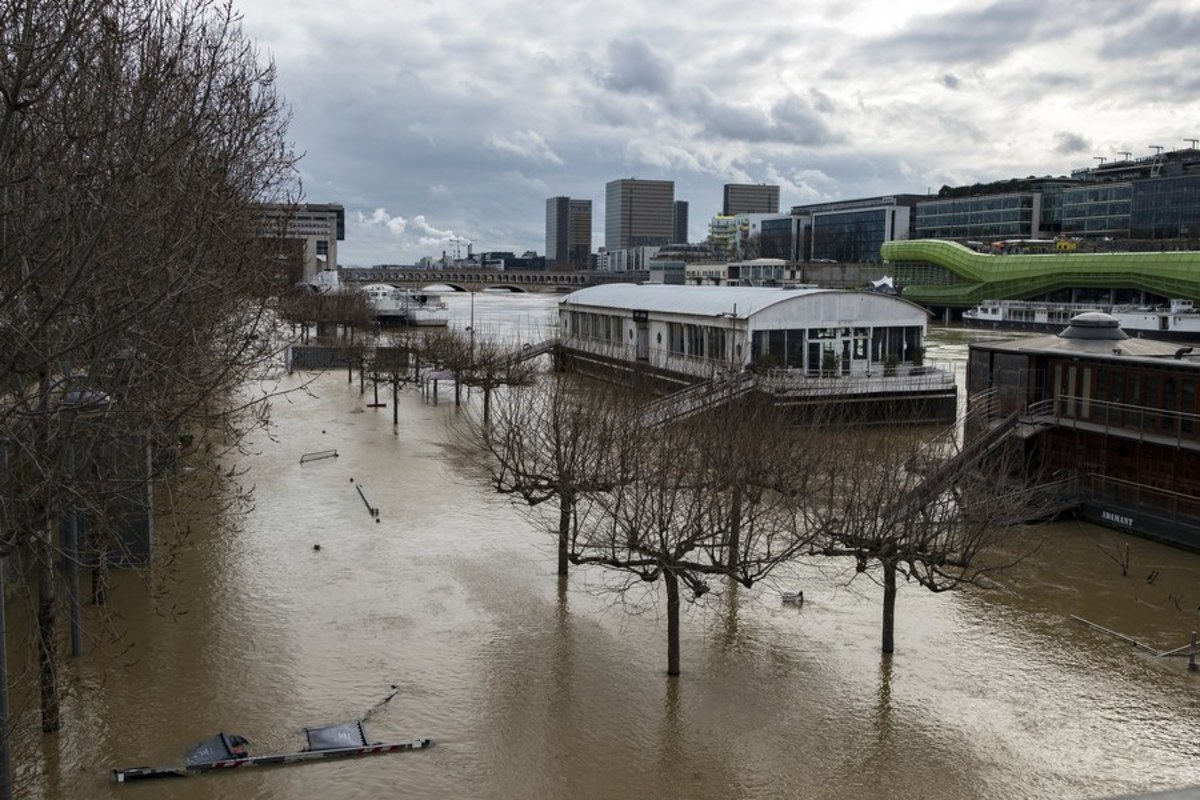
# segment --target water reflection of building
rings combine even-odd
[[[927,313],[917,305],[880,293],[808,289],[791,290],[751,287],[611,284],[576,291],[559,304],[560,338],[564,357],[582,371],[624,378],[647,377],[666,392],[737,374],[753,375],[757,386],[791,402],[815,404],[838,397],[890,405],[909,418],[953,419],[957,395],[952,372],[930,367],[923,360]]]
[[[1008,426],[1008,440],[1019,443],[1028,462],[1044,480],[1068,480],[1079,517],[1200,551],[1200,408],[1197,404],[1200,364],[1189,348],[1151,340],[1128,338],[1112,316],[1096,312],[1077,316],[1061,334],[1003,342],[974,342],[970,346],[967,374],[968,405],[988,420],[985,426],[966,432],[970,441]]]

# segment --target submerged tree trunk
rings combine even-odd
[[[43,521],[37,544],[38,605],[37,616],[37,631],[40,684],[42,730],[47,733],[58,731],[60,725],[60,718],[57,687],[56,616],[57,597],[56,593],[54,559],[49,519]]]
[[[680,644],[679,611],[680,611],[678,578],[672,570],[667,569],[663,572],[667,593],[668,643],[668,675],[680,675]]]
[[[569,544],[572,514],[574,504],[573,499],[560,495],[560,511],[558,537],[557,575],[564,576],[568,575],[569,551]]]
[[[894,650],[894,634],[895,602],[897,589],[896,584],[896,578],[897,568],[895,563],[891,561],[883,561],[884,573],[884,591],[882,613],[882,652],[891,654]]]
[[[740,531],[742,516],[742,490],[740,485],[735,485],[732,501],[729,544],[727,556],[727,567],[733,572],[739,562],[740,538]]]
[[[35,616],[39,670],[42,730],[47,733],[58,731],[60,725],[60,717],[57,686],[57,638],[56,617],[57,603],[53,537],[54,511],[54,492],[47,484],[39,488],[32,546],[37,584],[37,607]],[[35,422],[35,443],[42,454],[53,453],[48,418],[43,417]],[[49,407],[51,387],[49,366],[40,373],[38,408],[44,411]]]
[[[107,567],[108,558],[107,549],[102,543],[97,546],[95,557],[97,560],[91,571],[91,599],[93,604],[99,606],[107,605],[107,588],[108,584]]]

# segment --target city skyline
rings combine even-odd
[[[709,219],[721,210],[724,183],[779,184],[781,211],[795,205],[896,193],[926,194],[942,187],[1031,175],[1059,175],[1109,159],[1150,155],[1154,146],[1178,150],[1200,134],[1199,56],[1190,47],[1200,29],[1200,4],[1099,2],[1005,0],[981,6],[955,0],[912,7],[869,1],[805,6],[764,1],[732,23],[716,4],[695,4],[667,25],[652,9],[628,2],[599,8],[567,3],[527,13],[505,6],[407,4],[399,8],[365,0],[341,7],[300,0],[283,13],[261,0],[240,0],[245,32],[278,66],[280,88],[294,111],[290,137],[305,155],[300,165],[306,201],[344,204],[347,229],[340,256],[343,264],[407,263],[454,249],[454,240],[471,240],[477,250],[544,251],[546,198],[561,196],[593,200],[593,251],[604,242],[604,186],[626,177],[675,182],[675,198],[690,202],[690,239],[702,238]]]

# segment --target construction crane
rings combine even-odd
[[[1200,143],[1200,139],[1193,139],[1185,138],[1184,141],[1191,143],[1191,149],[1196,149],[1199,141]]]
[[[1118,151],[1118,154],[1124,156],[1126,161],[1130,160],[1131,155],[1131,151]]]
[[[462,257],[462,246],[466,244],[468,255],[470,257],[470,251],[471,241],[465,237],[453,236],[449,241],[453,247],[454,257],[454,262],[457,263],[461,261]]]
[[[1160,155],[1164,148],[1162,146],[1154,145],[1150,145],[1148,148],[1156,150],[1156,155]]]

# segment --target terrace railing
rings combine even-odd
[[[1074,429],[1088,430],[1138,441],[1200,449],[1200,415],[1167,409],[1068,395],[1059,395],[1050,399],[1031,404],[1024,415],[1036,420]]]

